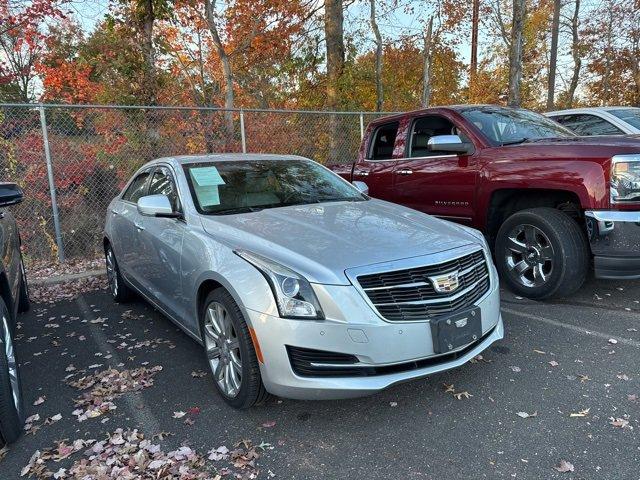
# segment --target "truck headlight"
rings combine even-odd
[[[255,253],[236,249],[236,254],[256,267],[265,277],[269,283],[273,292],[279,312],[281,318],[302,319],[324,319],[324,315],[321,309],[317,298],[310,284],[303,276],[280,264]]]
[[[640,201],[640,154],[630,154],[628,155],[617,155],[612,157],[611,166],[610,195],[610,200],[612,204],[629,202],[636,202]]]

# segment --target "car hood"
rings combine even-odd
[[[464,228],[405,207],[374,199],[358,202],[337,202],[266,209],[256,212],[233,215],[202,216],[202,225],[206,232],[233,249],[243,249],[262,255],[288,267],[303,275],[311,282],[327,284],[349,284],[345,269],[435,253],[475,243],[480,245],[480,240]]]

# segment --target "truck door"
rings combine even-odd
[[[369,136],[369,143],[364,146],[365,151],[360,160],[355,164],[353,172],[353,180],[363,181],[369,186],[369,195],[376,198],[393,201],[393,173],[397,162],[393,154],[400,125],[400,121],[392,121],[388,123],[377,125]]]
[[[477,169],[476,161],[473,155],[433,151],[428,148],[428,142],[431,137],[441,135],[459,135],[463,141],[470,141],[464,132],[449,119],[441,115],[431,114],[412,119],[407,136],[404,158],[399,158],[395,166],[393,183],[395,202],[446,219],[469,225],[473,224],[474,198]]]

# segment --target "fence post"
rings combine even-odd
[[[56,194],[49,142],[48,137],[48,132],[44,105],[41,105],[37,108],[39,109],[45,156],[47,169],[48,181],[51,199],[55,233],[58,250],[58,257],[60,262],[64,262],[65,260],[64,248],[62,238]]]
[[[246,153],[246,138],[245,129],[244,116],[244,112],[241,108],[240,113],[240,119],[241,135],[242,153]]]
[[[360,123],[360,125],[361,141],[364,137],[364,115],[361,111],[359,117]]]

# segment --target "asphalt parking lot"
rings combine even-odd
[[[369,398],[345,401],[311,402],[273,399],[268,405],[246,411],[234,411],[217,396],[199,346],[141,300],[124,306],[114,304],[106,292],[98,291],[50,305],[35,305],[29,313],[20,317],[19,348],[28,415],[40,415],[28,434],[10,448],[0,463],[0,478],[17,478],[35,452],[45,452],[59,441],[102,439],[119,429],[137,429],[166,452],[187,445],[205,457],[203,468],[211,478],[282,478],[286,479],[381,478],[397,479],[504,478],[640,479],[640,282],[608,282],[591,280],[575,298],[538,304],[503,292],[503,315],[508,335],[474,362],[459,369],[394,387]],[[112,399],[116,408],[84,421],[78,419],[87,404],[74,402],[83,392],[68,384],[110,367],[122,371],[142,368],[145,377],[137,390]],[[51,457],[45,464],[49,472],[58,472],[61,479],[85,455],[81,451]],[[230,457],[224,448],[245,450]],[[222,453],[206,459],[212,448]]]

